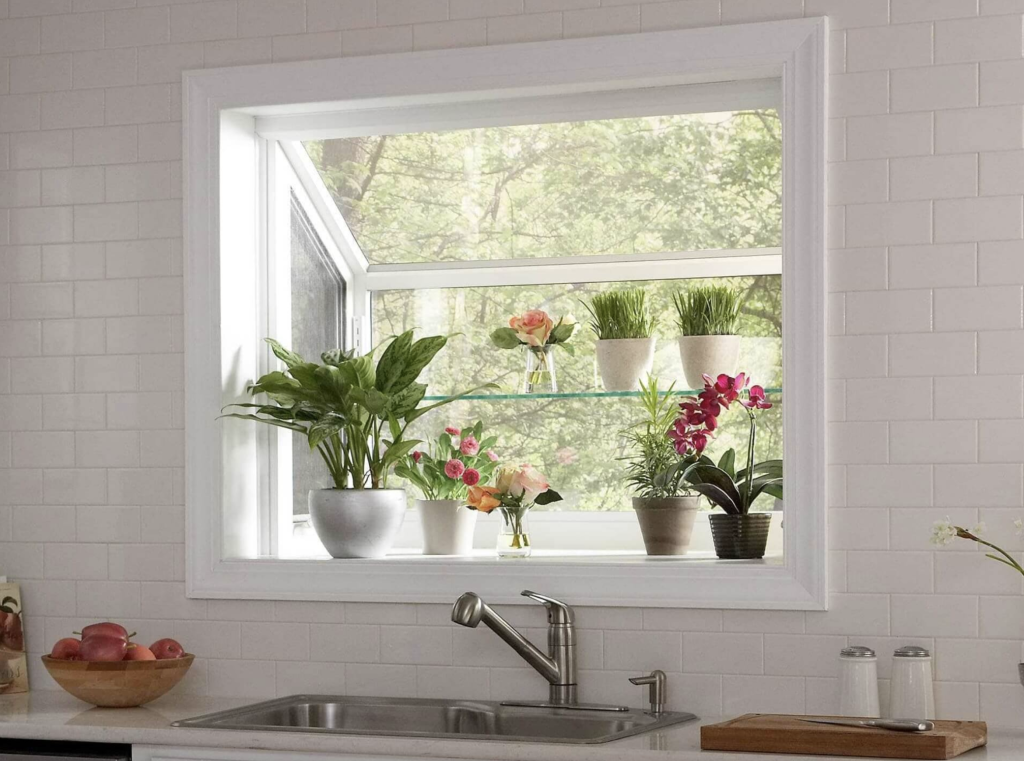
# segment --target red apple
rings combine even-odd
[[[185,653],[183,647],[175,640],[168,638],[164,638],[152,644],[149,648],[158,660],[171,659],[175,659],[183,657]]]
[[[151,649],[141,645],[134,644],[129,646],[123,660],[128,661],[152,661],[157,659]]]
[[[130,635],[124,627],[118,624],[109,622],[90,624],[83,628],[80,633],[83,639],[96,635],[108,636],[121,638],[126,642],[130,639]]]
[[[123,660],[128,648],[127,642],[119,637],[99,634],[94,634],[83,639],[80,646],[79,654],[81,660],[92,662],[107,662]]]
[[[81,644],[80,640],[73,638],[63,638],[56,643],[53,648],[50,655],[51,658],[63,660],[80,660],[79,654]]]

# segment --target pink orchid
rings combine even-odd
[[[474,456],[479,452],[480,446],[476,438],[470,435],[463,439],[459,447],[462,454],[469,456]]]
[[[766,401],[766,395],[764,389],[759,385],[750,386],[748,393],[748,400],[740,402],[741,404],[749,409],[770,409],[773,405]]]
[[[452,479],[460,479],[464,474],[466,470],[465,464],[459,460],[455,459],[449,459],[444,466],[444,471],[447,476]]]
[[[739,394],[745,387],[748,380],[746,374],[742,372],[735,377],[732,377],[726,374],[720,374],[717,379],[713,379],[707,374],[703,375],[705,382],[705,392],[712,390],[719,396],[719,401],[726,407],[738,398]]]
[[[468,486],[474,486],[479,483],[481,476],[479,471],[472,468],[468,468],[463,472],[462,479],[463,483]]]

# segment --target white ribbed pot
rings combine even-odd
[[[736,376],[741,338],[737,335],[705,335],[703,336],[681,336],[678,340],[679,353],[688,389],[700,389],[704,387],[703,375],[706,374],[713,378],[722,373],[732,376]]]
[[[455,500],[434,500],[416,499],[415,504],[419,513],[423,537],[423,555],[446,555],[457,556],[468,555],[472,553],[475,528],[478,512],[465,507],[465,501]]]
[[[333,558],[383,558],[391,548],[405,518],[407,510],[406,494],[404,489],[326,489],[309,491],[308,502],[311,521],[319,539]]]
[[[599,371],[605,391],[634,391],[639,389],[641,380],[647,377],[653,368],[656,338],[606,339],[598,340],[596,344],[596,353]]]

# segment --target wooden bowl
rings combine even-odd
[[[162,696],[181,681],[192,664],[195,655],[187,654],[177,659],[146,661],[93,662],[61,660],[42,655],[42,662],[53,679],[66,691],[78,699],[100,707],[136,707],[152,701]]]

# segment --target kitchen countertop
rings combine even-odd
[[[172,721],[236,707],[258,701],[242,698],[204,698],[188,696],[169,696],[144,707],[129,709],[94,709],[64,693],[42,692],[25,695],[0,696],[0,739],[5,738],[244,749],[341,754],[380,755],[496,761],[620,761],[628,750],[629,761],[764,761],[764,754],[702,752],[699,748],[699,728],[702,723],[715,723],[716,717],[668,728],[664,731],[599,745],[577,745],[342,735],[176,728],[169,726]],[[1024,755],[1024,728],[990,730],[989,745],[964,755],[972,761],[1019,761]],[[787,761],[819,761],[826,757],[787,755]]]

